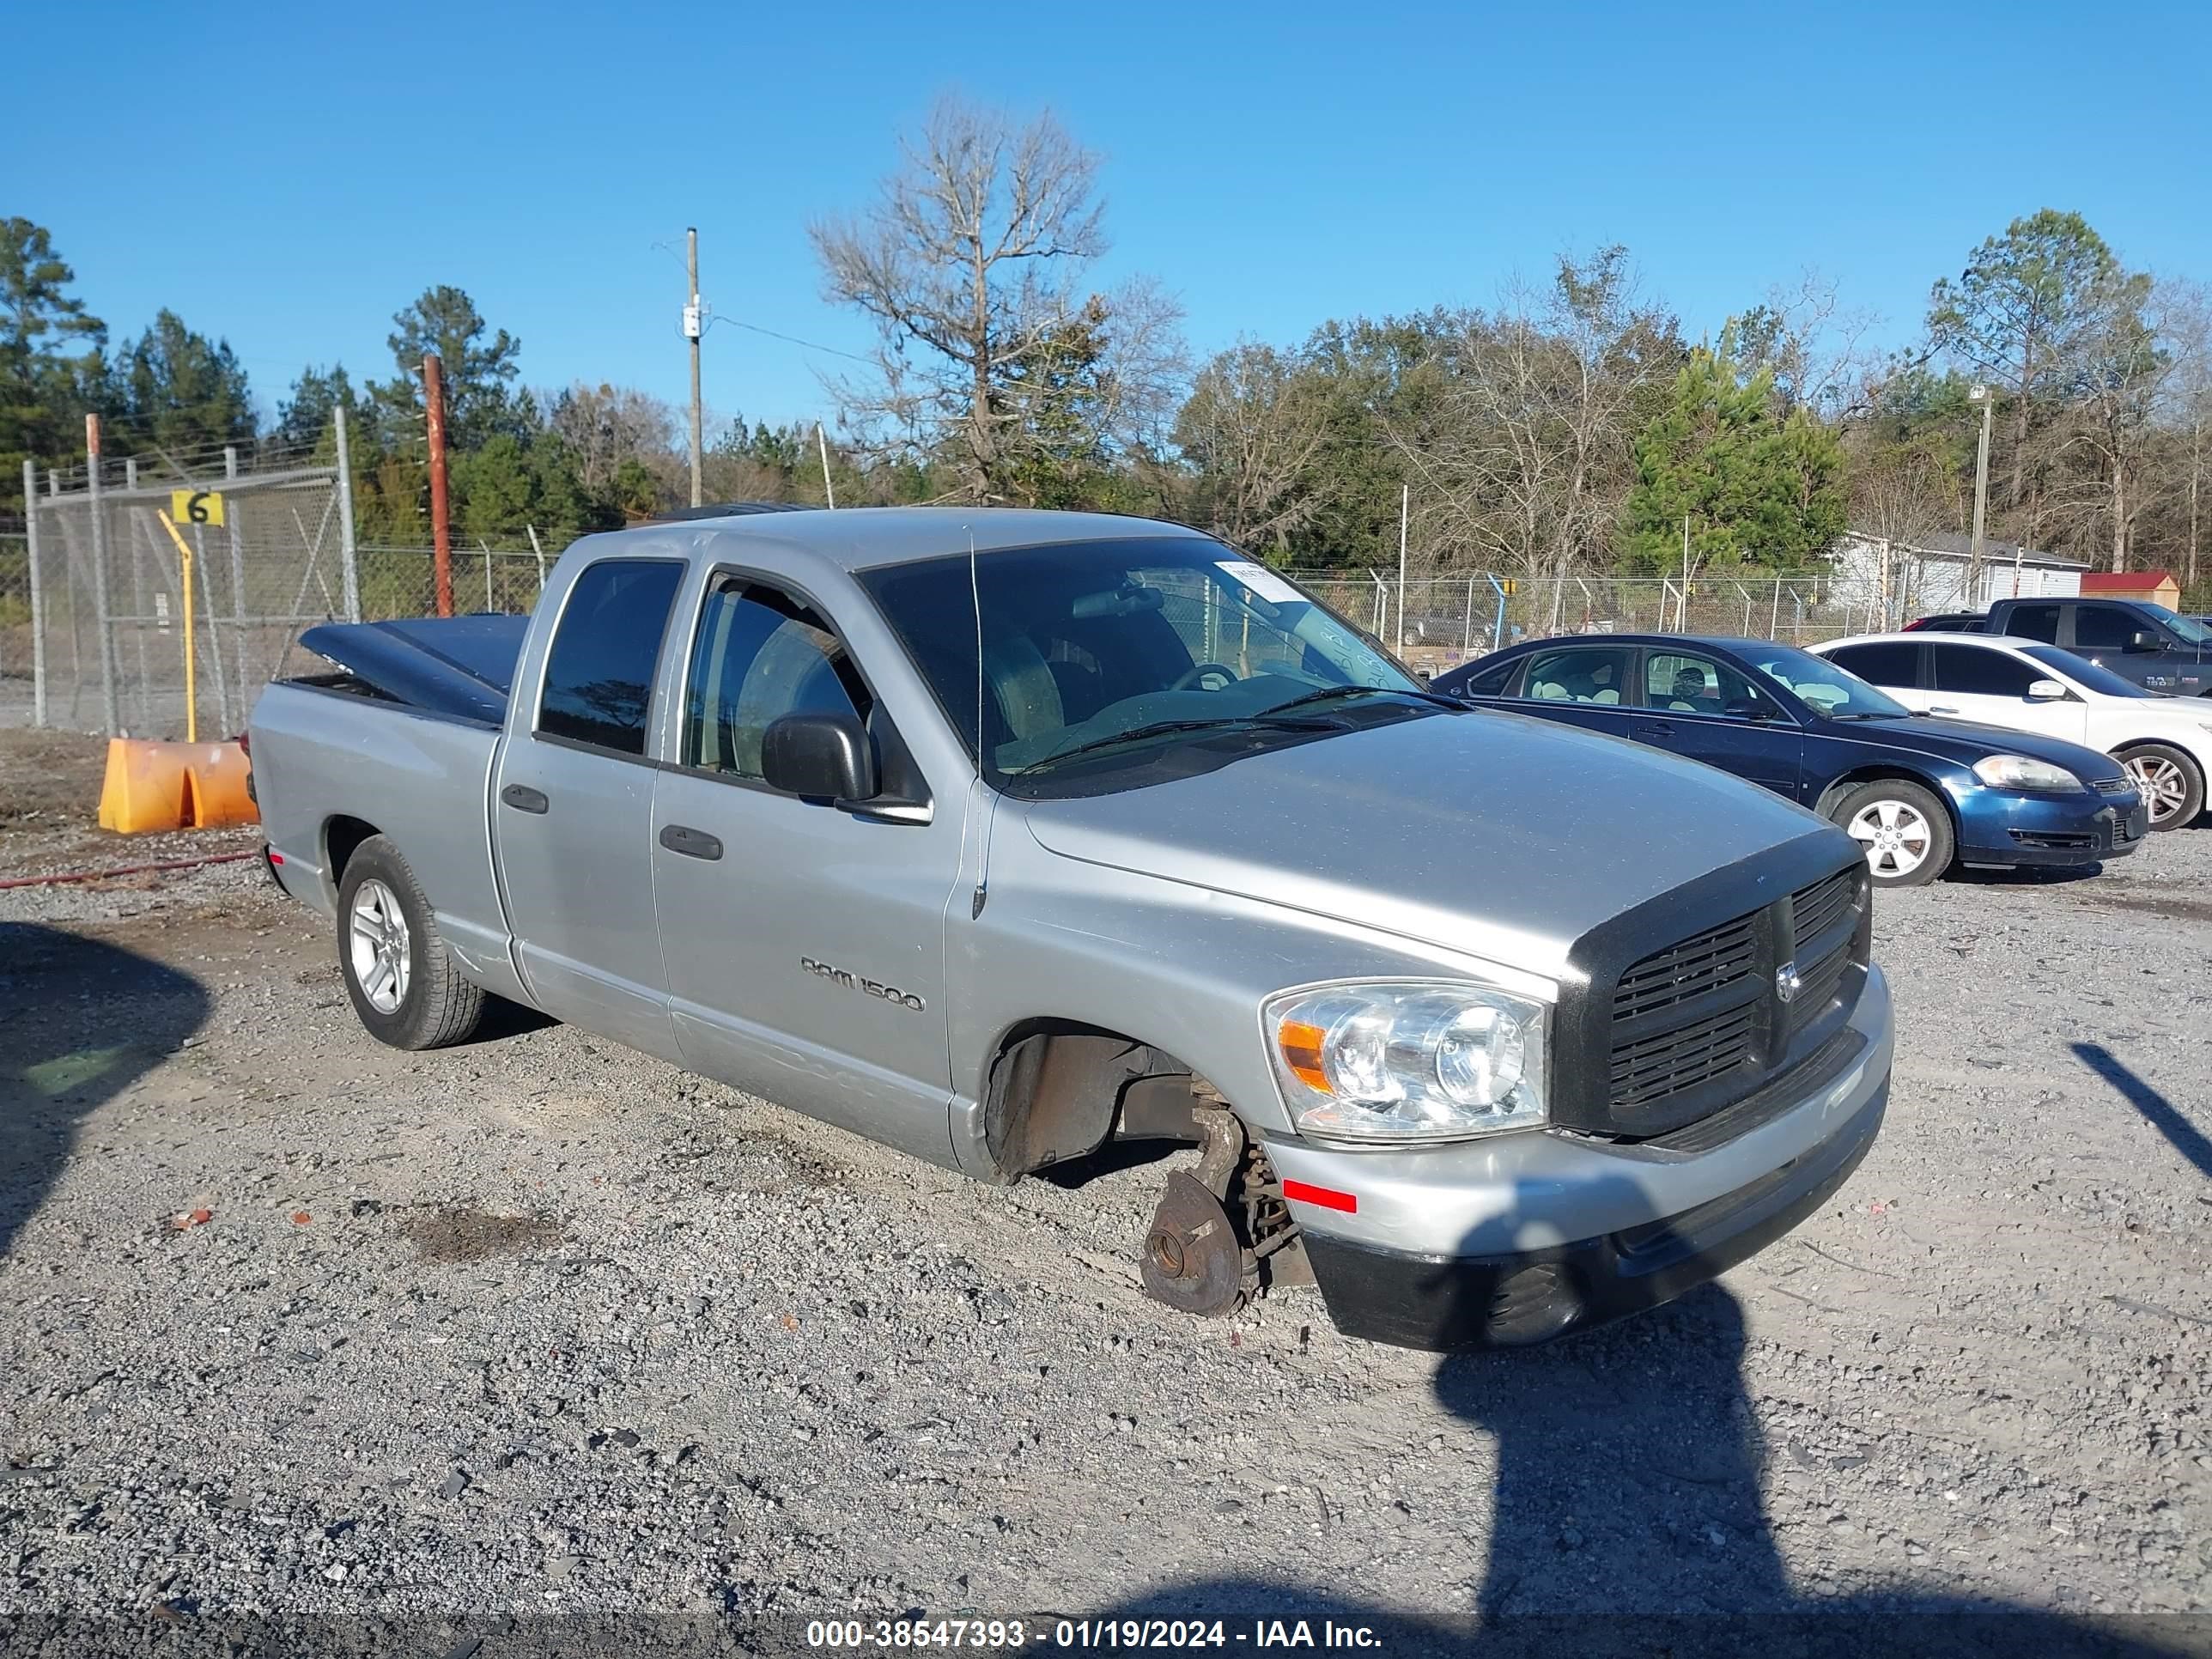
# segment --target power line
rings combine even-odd
[[[714,315],[708,326],[725,324],[813,350],[873,366],[873,360],[836,348],[830,347],[723,315]]]

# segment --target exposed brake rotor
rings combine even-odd
[[[1146,1291],[1158,1300],[1187,1313],[1212,1317],[1235,1311],[1248,1293],[1245,1250],[1220,1200],[1188,1173],[1178,1171],[1167,1176],[1164,1192],[1150,1225],[1143,1250],[1142,1275]]]

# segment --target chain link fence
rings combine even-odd
[[[34,489],[28,470],[23,586],[28,642],[0,662],[0,720],[118,734],[171,738],[185,734],[187,685],[204,728],[225,737],[240,727],[260,685],[273,675],[301,626],[359,613],[346,490],[337,465],[281,465],[264,473],[238,471],[234,455],[228,468],[189,472],[169,463],[108,462]],[[23,697],[14,658],[31,658],[30,697]]]
[[[37,714],[37,664],[32,625],[29,539],[26,531],[12,528],[0,529],[0,726],[33,724]]]
[[[242,727],[261,684],[281,672],[301,631],[326,619],[390,620],[436,614],[435,554],[427,546],[353,545],[349,493],[336,464],[298,465],[296,456],[269,471],[182,477],[174,467],[109,463],[96,488],[83,469],[46,479],[22,531],[0,526],[0,723],[157,737],[183,736],[185,724],[184,545],[191,553],[195,695],[202,732],[225,736]],[[1477,573],[1408,580],[1341,569],[1289,573],[1322,601],[1395,647],[1417,666],[1434,672],[1522,638],[1630,631],[1746,635],[1807,644],[1881,627],[1875,606],[1831,572],[1723,577],[1512,579]],[[454,611],[523,614],[533,610],[557,547],[454,546],[450,556]],[[1223,623],[1194,593],[1176,618],[1207,659],[1221,659]],[[179,492],[221,494],[222,523],[178,523]]]
[[[453,605],[457,615],[479,611],[525,615],[533,610],[555,555],[552,550],[490,548],[480,544],[473,550],[455,546],[450,553]],[[436,611],[435,552],[428,547],[365,546],[358,550],[362,620],[375,621],[434,616]]]
[[[1411,579],[1403,585],[1376,573],[1285,572],[1323,601],[1395,648],[1402,637],[1405,656],[1425,668],[1437,668],[1464,661],[1521,639],[1571,634],[1649,632],[1767,638],[1805,645],[1881,627],[1876,608],[1838,592],[1831,573],[1710,578],[1508,578],[1484,573]]]

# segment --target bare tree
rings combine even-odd
[[[1772,373],[1778,398],[1784,412],[1802,406],[1830,417],[1850,407],[1876,362],[1867,343],[1879,319],[1870,311],[1843,308],[1835,283],[1809,267],[1792,283],[1774,285],[1763,303],[1729,320],[1738,368],[1747,376],[1763,369]]]
[[[1195,504],[1206,528],[1240,548],[1283,552],[1293,534],[1310,520],[1318,507],[1310,472],[1327,433],[1327,410],[1318,389],[1291,353],[1249,341],[1217,356],[1200,372],[1175,429],[1175,442],[1197,471]]]
[[[1582,262],[1563,255],[1546,290],[1512,284],[1496,314],[1470,313],[1451,349],[1448,388],[1419,430],[1394,426],[1389,435],[1463,544],[1487,563],[1553,580],[1556,595],[1576,568],[1599,562],[1625,500],[1639,398],[1674,368],[1680,346],[1672,317],[1640,300],[1625,250],[1612,246]]]
[[[673,411],[667,404],[637,389],[602,383],[595,386],[579,381],[554,397],[540,396],[540,405],[550,408],[550,425],[574,456],[578,480],[587,490],[599,491],[611,485],[623,462],[634,459],[659,472],[672,454],[676,427]]]
[[[1095,154],[1079,146],[1048,112],[1018,127],[1004,113],[948,99],[937,104],[872,210],[860,218],[820,221],[809,229],[830,298],[858,307],[878,324],[872,377],[833,383],[848,422],[878,452],[942,458],[953,470],[960,497],[983,503],[1018,498],[1017,474],[1037,459],[1036,405],[1041,388],[1085,375],[1082,409],[1109,447],[1161,418],[1175,309],[1147,285],[1100,296],[1084,283],[1090,264],[1107,250]]]

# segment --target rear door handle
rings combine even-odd
[[[1638,735],[1663,737],[1672,735],[1672,723],[1662,720],[1647,720],[1636,722],[1632,729]]]
[[[548,811],[550,805],[549,798],[539,790],[517,784],[511,784],[502,788],[501,797],[502,803],[522,811],[541,815]]]
[[[670,850],[684,855],[711,861],[720,860],[723,854],[723,845],[719,839],[702,831],[685,826],[672,823],[663,827],[658,835],[660,844]]]
[[[1926,712],[1935,714],[1956,714],[1959,711],[1956,707],[1929,704]]]

